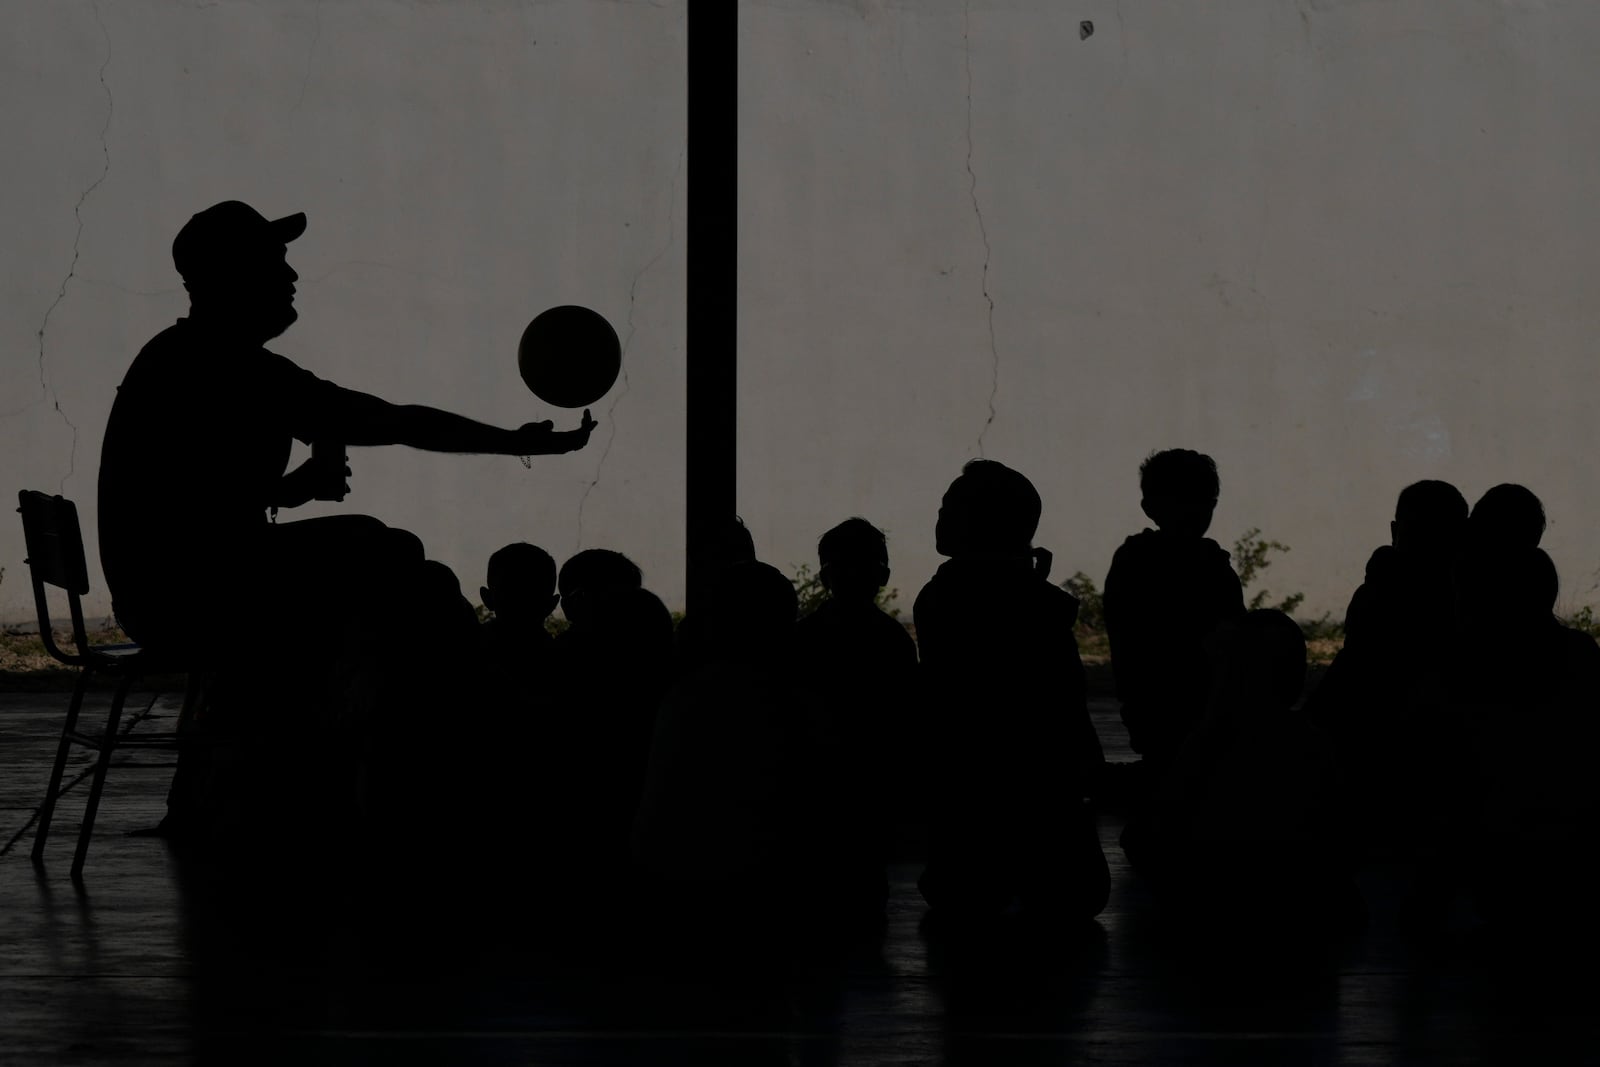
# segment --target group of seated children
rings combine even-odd
[[[1307,648],[1300,626],[1280,611],[1249,610],[1227,552],[1206,536],[1221,490],[1215,463],[1195,451],[1152,454],[1140,468],[1141,506],[1153,524],[1117,549],[1105,584],[1104,613],[1120,710],[1139,763],[1107,766],[1090,713],[1076,635],[1078,601],[1049,578],[1050,554],[1033,546],[1042,500],[1025,476],[993,460],[971,461],[943,494],[934,535],[944,562],[914,600],[915,637],[875,603],[890,576],[885,534],[858,517],[825,532],[818,549],[826,601],[802,620],[793,582],[757,558],[743,524],[730,531],[714,576],[677,628],[632,561],[608,549],[583,550],[561,565],[534,545],[510,544],[489,559],[482,625],[444,567],[431,640],[482,663],[476,694],[417,689],[407,695],[426,712],[375,731],[364,795],[374,825],[393,825],[395,844],[422,821],[496,862],[517,864],[520,902],[558,910],[609,901],[647,901],[666,925],[733,918],[757,907],[836,926],[883,915],[893,826],[911,810],[926,828],[926,864],[918,884],[933,915],[982,922],[1018,915],[1054,922],[1087,920],[1106,906],[1111,879],[1093,815],[1096,801],[1128,801],[1122,850],[1175,914],[1204,923],[1336,931],[1361,920],[1352,874],[1364,861],[1415,860],[1422,892],[1467,891],[1487,918],[1511,917],[1529,902],[1535,866],[1570,888],[1598,819],[1586,766],[1596,720],[1584,705],[1600,687],[1600,645],[1555,621],[1556,572],[1542,550],[1543,508],[1526,488],[1497,485],[1471,510],[1454,486],[1425,480],[1400,493],[1388,544],[1374,552],[1348,610],[1346,645],[1307,700]],[[439,705],[480,706],[466,735],[423,728]],[[418,796],[418,765],[442,759],[461,773]],[[559,605],[568,625],[554,636],[546,624]]]
[[[1590,705],[1600,689],[1600,644],[1556,619],[1557,573],[1539,544],[1546,524],[1542,504],[1522,485],[1495,485],[1471,509],[1455,486],[1431,479],[1408,486],[1399,495],[1388,543],[1374,552],[1346,613],[1345,642],[1319,684],[1305,699],[1306,645],[1299,627],[1280,611],[1246,610],[1239,581],[1221,548],[1204,536],[1219,492],[1214,464],[1189,451],[1154,454],[1141,469],[1145,511],[1159,526],[1130,538],[1117,552],[1106,584],[1104,609],[1117,688],[1133,748],[1143,755],[1145,791],[1122,836],[1128,860],[1190,917],[1209,923],[1254,923],[1263,929],[1342,930],[1361,920],[1362,905],[1351,875],[1368,863],[1396,864],[1414,874],[1413,916],[1438,923],[1459,893],[1472,902],[1481,918],[1501,927],[1591,923],[1592,907],[1582,904],[1581,847],[1600,826],[1600,794],[1583,768],[1598,729]]]

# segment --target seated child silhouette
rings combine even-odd
[[[714,537],[706,552],[706,557],[711,567],[718,570],[744,563],[755,563],[756,557],[753,536],[741,518],[735,516],[731,522],[724,522],[716,529]],[[686,616],[678,621],[674,636],[675,648],[675,672],[680,675],[686,674],[699,665],[699,645],[695,639],[699,627]]]
[[[438,726],[476,711],[483,698],[471,669],[479,649],[479,625],[474,607],[463,594],[458,577],[442,562],[426,561],[414,597],[398,607],[389,622],[403,638],[386,650],[384,668],[375,673],[378,689],[366,703],[363,722],[354,725],[365,741],[366,806],[376,833],[399,836],[423,826],[431,833],[443,831],[465,815],[465,791],[480,772],[475,767],[479,746],[471,733]],[[424,780],[437,788],[418,789]],[[426,657],[417,657],[419,647],[428,651]]]
[[[1075,642],[1076,599],[1044,578],[1031,545],[1041,513],[1040,496],[1025,476],[993,460],[968,462],[943,497],[935,530],[937,551],[948,558],[916,597],[914,615],[921,658],[920,711],[930,738],[931,834],[929,860],[918,886],[934,912],[958,921],[991,919],[1017,912],[1051,920],[1085,920],[1103,909],[1109,892],[1109,873],[1085,798],[1103,757],[1086,705],[1085,677]]]
[[[852,518],[827,531],[819,541],[819,577],[829,596],[796,628],[797,666],[804,679],[838,778],[831,794],[847,839],[838,842],[838,866],[848,869],[856,887],[848,891],[867,906],[881,909],[887,894],[884,866],[889,832],[887,803],[902,792],[896,742],[907,722],[901,712],[911,694],[917,660],[916,645],[902,624],[877,606],[876,599],[890,575],[885,534],[862,518]]]
[[[1414,652],[1414,639],[1419,636],[1418,617],[1451,602],[1453,586],[1452,569],[1467,530],[1468,512],[1465,499],[1451,483],[1427,479],[1407,486],[1397,498],[1390,545],[1377,547],[1368,561],[1364,583],[1354,594],[1346,614],[1346,647],[1373,644],[1389,650],[1402,645],[1407,658],[1416,658],[1449,644],[1449,637],[1432,628],[1424,635],[1430,642],[1427,652]]]
[[[578,846],[590,869],[613,876],[626,866],[631,829],[643,787],[658,708],[672,682],[673,626],[670,612],[655,594],[641,588],[613,594],[594,604],[594,618],[585,618],[585,641],[575,668],[589,673],[572,675],[568,691],[571,714],[568,752],[564,754],[573,786],[569,795],[571,821],[583,837]]]
[[[1556,569],[1544,551],[1524,545],[1468,552],[1460,564],[1462,586],[1474,592],[1459,599],[1460,641],[1444,700],[1433,708],[1436,717],[1418,734],[1420,755],[1433,764],[1430,793],[1446,806],[1435,824],[1454,829],[1462,873],[1483,917],[1501,929],[1537,937],[1594,936],[1600,929],[1587,864],[1600,824],[1600,794],[1592,767],[1600,730],[1594,711],[1595,694],[1600,691],[1600,648],[1591,636],[1561,624],[1553,615],[1559,589]]]
[[[798,852],[796,791],[807,786],[799,774],[806,734],[792,690],[792,641],[798,603],[792,583],[770,565],[748,561],[720,571],[697,605],[701,664],[674,685],[657,715],[643,794],[632,833],[632,857],[664,910],[737,923],[744,900],[770,911],[773,894],[788,896],[792,879],[783,872]]]
[[[1297,707],[1306,675],[1306,645],[1299,626],[1283,612],[1259,609],[1248,613],[1226,638],[1210,709],[1179,751],[1149,810],[1127,826],[1122,845],[1139,872],[1151,876],[1179,915],[1231,938],[1257,933],[1335,932],[1360,915],[1359,900],[1347,870],[1338,775],[1330,744]]]
[[[1406,746],[1395,742],[1395,731],[1407,728],[1422,688],[1433,683],[1443,666],[1453,661],[1456,632],[1450,620],[1457,596],[1453,573],[1467,523],[1467,501],[1452,484],[1427,479],[1408,486],[1399,494],[1391,527],[1391,544],[1375,549],[1366,567],[1365,580],[1354,594],[1347,609],[1345,643],[1307,703],[1308,712],[1333,740],[1342,771],[1351,785],[1350,815],[1372,855],[1409,848],[1391,815],[1395,804],[1408,805],[1417,785]]]
[[[554,641],[545,624],[561,599],[556,592],[557,570],[553,558],[544,549],[520,541],[497,550],[488,561],[486,585],[480,588],[481,602],[491,615],[481,628],[487,665],[496,688],[522,710],[528,709],[540,688],[548,686],[548,679],[539,677],[550,670]]]
[[[529,789],[531,807],[538,812],[562,811],[564,817],[545,823],[538,842],[547,868],[544,887],[553,892],[578,891],[597,855],[621,856],[626,837],[612,816],[618,755],[645,744],[634,736],[639,730],[620,727],[652,714],[655,697],[641,695],[662,673],[648,652],[631,647],[656,622],[665,628],[665,639],[670,641],[670,617],[656,598],[642,590],[642,572],[626,555],[611,549],[597,548],[580,551],[560,566],[555,585],[567,625],[554,642],[551,668],[538,683],[547,713],[536,715],[531,725],[535,735],[534,780]],[[651,616],[651,606],[661,607],[662,616]],[[633,797],[621,802],[631,810]],[[637,705],[648,698],[648,711]]]
[[[1141,508],[1156,525],[1128,538],[1114,555],[1104,590],[1104,613],[1117,692],[1132,748],[1158,769],[1174,755],[1205,710],[1213,679],[1207,650],[1224,629],[1244,617],[1243,589],[1225,550],[1206,536],[1221,489],[1214,460],[1192,450],[1180,449],[1154,453],[1140,466]]]

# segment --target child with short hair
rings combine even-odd
[[[1347,817],[1359,830],[1370,858],[1416,851],[1408,819],[1395,813],[1409,812],[1421,796],[1413,753],[1401,738],[1424,691],[1441,683],[1440,672],[1455,662],[1458,633],[1450,618],[1458,598],[1454,573],[1467,535],[1468,507],[1464,495],[1451,483],[1431,479],[1410,483],[1397,495],[1389,542],[1373,550],[1366,565],[1363,583],[1354,591],[1345,616],[1345,642],[1306,704],[1313,722],[1328,733],[1350,787]]]
[[[1307,669],[1306,642],[1298,625],[1282,611],[1263,609],[1249,612],[1227,636],[1210,709],[1181,748],[1149,811],[1128,825],[1121,842],[1129,858],[1194,926],[1247,944],[1253,935],[1336,933],[1348,929],[1363,913],[1350,873],[1342,793],[1331,744],[1298,707]]]
[[[996,461],[970,461],[944,495],[935,530],[937,550],[948,558],[916,598],[914,615],[922,664],[921,700],[932,742],[933,817],[929,862],[918,884],[934,912],[960,920],[997,918],[1013,912],[1070,921],[1089,919],[1104,907],[1110,890],[1108,869],[1085,798],[1102,761],[1100,744],[1087,711],[1085,677],[1074,635],[1077,599],[1046,580],[1031,544],[1043,506],[1029,479]]]
[[[1140,466],[1141,509],[1156,525],[1128,538],[1116,552],[1105,583],[1104,612],[1117,691],[1131,746],[1159,773],[1204,714],[1213,678],[1207,651],[1221,629],[1239,621],[1245,612],[1242,586],[1226,551],[1206,535],[1221,491],[1215,462],[1208,456],[1185,448],[1152,453]]]
[[[803,889],[788,875],[798,853],[796,827],[799,794],[816,784],[795,774],[803,762],[805,732],[792,681],[792,636],[798,604],[793,584],[774,567],[744,561],[715,573],[697,605],[701,662],[671,688],[656,716],[644,785],[632,836],[633,858],[648,887],[644,896],[666,912],[662,921],[692,928],[695,920],[737,930],[747,905],[770,909],[774,898],[793,891],[789,903],[804,904]]]
[[[809,670],[825,669],[827,676],[850,686],[862,681],[861,672],[875,674],[914,667],[917,647],[903,625],[877,606],[877,598],[890,576],[886,536],[863,518],[851,518],[827,531],[818,542],[819,580],[830,596],[799,624],[797,634]]]
[[[561,598],[556,592],[557,574],[555,562],[546,550],[531,544],[519,542],[502,547],[490,556],[487,568],[487,584],[479,589],[481,602],[491,614],[484,624],[484,634],[493,656],[507,655],[516,650],[538,654],[547,649],[550,639],[546,624]]]
[[[594,614],[595,606],[611,596],[636,591],[643,587],[642,573],[637,565],[624,554],[610,549],[596,548],[579,551],[561,566],[557,582],[563,613],[573,626],[580,627]]]
[[[1548,522],[1542,502],[1528,487],[1513,483],[1501,483],[1487,490],[1473,506],[1467,520],[1467,538],[1477,548],[1496,546],[1538,548]]]
[[[885,533],[858,516],[831,528],[818,542],[819,578],[829,597],[796,626],[797,660],[818,714],[825,769],[838,779],[826,802],[838,831],[832,865],[838,870],[840,903],[851,909],[881,911],[887,896],[886,863],[890,798],[904,793],[898,786],[903,778],[895,744],[906,698],[915,682],[917,646],[903,625],[880,608],[876,599],[891,575]]]

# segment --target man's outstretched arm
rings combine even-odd
[[[327,434],[347,445],[368,446],[399,444],[434,452],[516,455],[560,454],[584,448],[596,423],[586,409],[577,430],[555,431],[552,422],[529,423],[513,430],[491,426],[442,410],[421,405],[395,405],[374,396],[342,388],[330,416]]]

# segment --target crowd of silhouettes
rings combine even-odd
[[[459,915],[478,910],[462,886],[495,888],[505,904],[560,921],[599,901],[692,929],[763,909],[845,930],[884,914],[886,866],[912,815],[925,863],[918,885],[933,915],[956,927],[1002,922],[1081,923],[1106,907],[1111,877],[1095,824],[1096,807],[1123,807],[1125,856],[1190,927],[1338,933],[1362,921],[1353,874],[1369,863],[1400,863],[1414,874],[1411,914],[1428,922],[1464,898],[1499,929],[1596,926],[1581,865],[1600,818],[1593,778],[1600,644],[1556,620],[1557,570],[1542,549],[1544,506],[1525,486],[1495,485],[1472,508],[1456,487],[1429,479],[1401,490],[1389,532],[1348,605],[1344,647],[1309,696],[1305,637],[1281,611],[1249,611],[1227,552],[1206,536],[1222,489],[1215,462],[1191,449],[1155,452],[1139,468],[1140,506],[1153,524],[1115,551],[1102,604],[1117,697],[1136,761],[1107,762],[1089,709],[1074,597],[1050,579],[1051,552],[1034,544],[1043,503],[1026,476],[993,460],[969,462],[944,492],[933,534],[944,563],[914,599],[914,636],[876,605],[891,572],[887,537],[855,517],[821,534],[817,556],[827,601],[802,621],[794,583],[757,557],[750,530],[730,519],[708,557],[718,564],[677,626],[634,562],[612,549],[585,549],[561,564],[533,544],[508,544],[486,561],[482,622],[457,577],[411,534],[358,514],[277,522],[278,510],[345,496],[345,446],[401,444],[437,452],[552,456],[585,447],[596,424],[588,411],[572,431],[542,421],[507,430],[423,405],[400,405],[324,380],[263,347],[297,320],[288,248],[307,228],[303,213],[272,220],[234,200],[195,214],[172,244],[191,309],[142,348],[118,390],[105,434],[98,485],[101,561],[119,621],[150,652],[214,675],[202,728],[239,735],[233,762],[180,761],[164,833],[240,843],[274,857],[309,826],[385,875],[368,903],[454,899]],[[267,673],[214,621],[225,596],[279,641]],[[309,745],[267,713],[285,693],[336,743]],[[414,860],[419,839],[471,859],[475,878]],[[309,461],[288,469],[294,440],[313,445]]]
[[[859,516],[821,533],[817,549],[824,600],[802,618],[794,581],[757,557],[749,530],[730,523],[709,582],[677,625],[634,562],[612,549],[585,549],[560,564],[537,545],[511,543],[490,556],[476,612],[443,564],[423,564],[410,602],[388,607],[411,641],[360,652],[375,683],[342,711],[360,766],[351,803],[373,852],[397,869],[419,829],[484,858],[489,878],[537,914],[571,916],[593,906],[622,907],[659,925],[698,931],[776,908],[806,929],[852,930],[881,921],[890,892],[886,869],[909,820],[921,828],[919,886],[933,922],[963,929],[1016,920],[1065,925],[1091,920],[1106,906],[1112,883],[1095,813],[1111,805],[1127,817],[1120,848],[1169,914],[1191,931],[1331,937],[1360,928],[1366,914],[1356,877],[1366,864],[1402,863],[1413,885],[1412,913],[1426,921],[1467,899],[1489,923],[1525,925],[1536,894],[1544,923],[1586,915],[1579,866],[1600,814],[1587,769],[1597,729],[1587,704],[1600,689],[1600,645],[1554,618],[1558,576],[1542,550],[1543,506],[1524,486],[1496,485],[1473,507],[1447,482],[1419,481],[1400,492],[1390,530],[1349,604],[1345,645],[1310,693],[1303,628],[1280,610],[1249,610],[1227,552],[1206,535],[1221,492],[1216,464],[1200,452],[1173,450],[1152,454],[1139,469],[1140,505],[1153,524],[1117,549],[1105,585],[1104,612],[1117,699],[1137,761],[1107,763],[1089,709],[1075,598],[1050,578],[1051,554],[1034,544],[1043,502],[1026,476],[994,460],[969,462],[943,494],[933,535],[944,562],[915,598],[912,629],[878,606],[891,574],[887,535]],[[419,643],[450,660],[449,673],[417,667]]]

